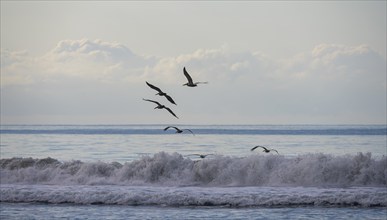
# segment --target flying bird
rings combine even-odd
[[[145,99],[143,98],[144,101],[152,102],[158,105],[153,109],[165,109],[171,113],[171,114],[177,118],[178,118],[172,110],[164,105],[163,105],[158,102],[153,100]]]
[[[191,154],[186,156],[192,156],[193,155],[198,156],[203,159],[208,156],[210,155],[214,155],[212,154]]]
[[[193,81],[191,77],[186,70],[185,66],[183,69],[184,74],[188,81],[188,83],[183,84],[183,86],[185,85],[189,87],[195,87],[199,84],[206,84],[209,82],[193,82]]]
[[[180,129],[176,127],[172,126],[167,126],[169,127],[164,128],[164,131],[168,130],[170,128],[174,128],[176,131],[176,133],[181,133],[186,130],[190,132],[194,135],[194,133],[189,129]]]
[[[151,84],[146,81],[146,84],[151,88],[157,91],[158,93],[155,95],[164,96],[165,96],[170,103],[171,101],[171,103],[176,105],[176,104],[172,98],[166,93],[164,92],[159,88]]]
[[[276,154],[279,154],[277,150],[273,149],[267,149],[266,147],[260,146],[256,146],[252,148],[251,147],[251,151],[252,151],[259,147],[263,148],[263,152],[268,153],[271,151],[274,151],[278,153]]]

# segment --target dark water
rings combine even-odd
[[[383,220],[387,214],[387,209],[383,208],[359,208],[355,207],[343,208],[330,207],[326,208],[316,207],[300,207],[278,208],[268,208],[264,207],[254,208],[229,208],[197,207],[170,207],[148,206],[131,206],[83,205],[55,204],[57,205],[23,203],[1,203],[0,210],[0,218],[3,219],[59,219],[357,219],[361,220],[366,219],[378,219]]]

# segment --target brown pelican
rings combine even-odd
[[[181,133],[186,130],[190,132],[194,135],[194,133],[189,129],[180,129],[176,127],[172,126],[167,126],[169,127],[164,128],[164,131],[168,130],[170,128],[174,128],[176,131],[176,133]]]
[[[159,103],[159,102],[147,99],[145,99],[143,98],[144,101],[147,101],[152,102],[158,105],[153,109],[165,109],[171,113],[171,114],[177,118],[178,118],[173,111],[169,108]]]
[[[197,85],[198,84],[203,83],[201,84],[206,84],[209,82],[196,82],[194,83],[191,77],[186,70],[185,66],[183,69],[184,74],[188,81],[188,83],[184,84],[183,83],[183,87],[185,85],[189,87],[196,87]]]
[[[279,154],[277,150],[273,149],[267,149],[266,147],[260,146],[256,146],[252,148],[251,147],[251,151],[252,151],[259,147],[263,148],[263,152],[268,153],[271,151],[274,151],[278,153],[276,154]]]
[[[210,155],[214,155],[212,154],[191,154],[186,156],[192,156],[193,155],[198,156],[203,159],[208,156]]]
[[[171,103],[176,105],[176,104],[172,98],[166,93],[162,91],[162,90],[155,86],[147,82],[145,83],[151,88],[157,91],[158,93],[155,95],[164,96],[168,99],[169,103],[170,101]]]

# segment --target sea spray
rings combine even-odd
[[[288,186],[317,187],[361,187],[366,186],[387,187],[387,157],[374,159],[371,153],[352,155],[335,156],[321,153],[300,155],[294,158],[289,158],[279,155],[253,155],[242,158],[218,155],[200,160],[195,161],[180,154],[160,152],[152,156],[145,156],[137,160],[122,164],[117,162],[107,163],[101,161],[93,162],[71,161],[61,161],[51,158],[36,159],[28,158],[12,158],[0,160],[0,178],[1,184],[39,184],[62,185],[123,185],[132,186],[141,185],[164,186],[218,186],[222,187],[229,186],[279,186],[284,187]]]

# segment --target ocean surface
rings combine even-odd
[[[387,219],[387,125],[178,125],[182,129],[189,129],[193,132],[175,133],[173,129],[163,131],[167,125],[0,125],[0,219],[236,219]],[[262,148],[250,149],[258,145],[277,150],[265,153]],[[200,154],[208,155],[201,159]]]

